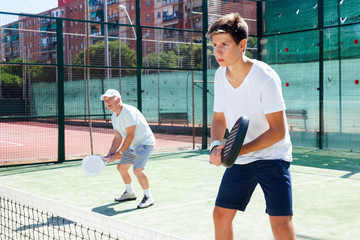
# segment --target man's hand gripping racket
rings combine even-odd
[[[230,132],[226,141],[225,145],[221,145],[217,147],[221,152],[217,154],[221,154],[221,164],[226,167],[229,168],[233,165],[237,158],[239,154],[246,136],[247,131],[249,123],[249,119],[245,116],[241,116],[234,125]]]

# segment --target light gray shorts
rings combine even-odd
[[[133,164],[134,169],[135,168],[145,168],[146,165],[149,159],[150,155],[154,149],[154,145],[139,145],[139,146],[135,148],[135,150],[128,148],[125,152],[123,156],[120,160],[119,164]]]

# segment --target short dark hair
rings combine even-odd
[[[230,13],[217,20],[212,24],[207,33],[206,36],[211,38],[213,35],[221,33],[229,33],[238,46],[241,40],[249,38],[248,37],[248,26],[244,19],[237,13]]]

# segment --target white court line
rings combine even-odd
[[[186,206],[191,205],[202,203],[210,201],[215,201],[216,198],[209,198],[211,199],[207,199],[190,202],[185,203],[181,204],[168,206],[164,207],[157,208],[147,209],[147,212],[152,211],[159,211],[168,209],[172,209]],[[300,186],[305,185],[321,182],[325,181],[334,180],[338,180],[338,178],[329,177],[329,178],[321,180],[317,180],[305,182],[297,184],[293,184],[292,187]],[[138,211],[140,212],[131,212],[120,214],[123,215],[129,214],[133,215],[137,213],[142,213],[142,211]],[[261,188],[258,188],[258,189],[253,192],[255,193],[261,191],[262,191]],[[302,174],[304,173],[300,173],[298,174]],[[294,174],[293,172],[292,174]]]
[[[6,141],[0,141],[0,143],[4,143],[9,145],[1,146],[0,144],[0,147],[12,147],[21,146],[25,146],[22,144],[17,143]]]

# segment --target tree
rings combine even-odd
[[[103,41],[90,46],[89,51],[89,64],[87,64],[88,59],[87,56],[87,49],[82,50],[77,54],[73,60],[72,65],[89,65],[93,67],[90,70],[90,74],[91,78],[103,78],[105,75],[105,45]],[[111,66],[136,67],[136,54],[135,50],[131,49],[126,43],[121,42],[120,46],[120,53],[119,50],[119,41],[113,41],[108,44],[109,50],[109,56],[111,59]],[[73,68],[74,73],[73,75],[75,79],[84,80],[84,68]],[[131,70],[124,70],[121,72],[122,76],[131,75],[135,75],[137,71]],[[119,71],[113,71],[112,77],[119,76]],[[121,63],[119,62],[119,55],[121,58]],[[85,58],[84,56],[84,52],[85,50]]]
[[[179,68],[181,67],[186,68],[192,68],[191,63],[191,57],[192,53],[191,48],[193,45],[194,57],[194,64],[193,68],[198,69],[202,69],[202,50],[201,45],[197,44],[193,44],[191,47],[191,44],[180,44],[175,46],[172,50],[165,52],[154,52],[147,56],[143,61],[143,66],[147,66],[153,68],[158,68],[158,56],[159,58],[159,68]],[[182,59],[182,66],[179,66],[178,61],[179,63],[179,57],[183,58]]]
[[[28,77],[29,75],[24,76],[25,72],[23,70],[23,66],[29,66],[29,65],[23,65],[23,61],[21,57],[10,61],[13,64],[8,64],[1,67],[0,72],[1,70],[1,81],[2,93],[4,97],[11,98],[21,98],[22,96],[23,81],[24,77]],[[30,77],[33,82],[40,78],[44,74],[44,70],[42,66],[32,66],[30,65],[29,70],[30,68]],[[27,63],[36,63],[34,62],[24,61]]]

